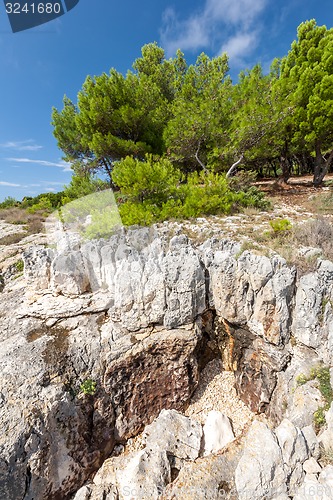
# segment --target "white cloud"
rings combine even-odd
[[[43,148],[44,147],[37,144],[35,144],[35,141],[31,139],[27,139],[29,140],[21,141],[8,141],[4,143],[0,144],[1,149],[2,148],[13,149],[20,151],[35,151]]]
[[[27,163],[45,166],[53,167],[57,167],[61,168],[65,171],[71,171],[71,168],[69,164],[62,160],[59,162],[52,162],[45,160],[39,160],[27,158],[6,158],[7,161],[10,161],[20,163]]]
[[[0,181],[0,185],[2,186],[15,187],[21,187],[21,185],[19,184],[13,183],[2,181]]]
[[[257,47],[258,43],[258,36],[256,32],[244,33],[240,32],[234,36],[229,38],[226,43],[223,44],[220,50],[220,53],[227,52],[228,56],[234,61],[238,61],[240,65],[243,61],[243,57],[250,53]]]
[[[201,10],[194,13],[187,18],[181,20],[171,7],[164,12],[161,31],[162,46],[165,48],[167,56],[173,56],[178,48],[182,50],[215,49],[216,46],[221,47],[219,54],[226,50],[232,62],[240,61],[242,50],[249,54],[258,46],[260,33],[259,16],[264,10],[269,0],[206,0]]]
[[[206,0],[204,11],[204,16],[212,22],[220,21],[226,23],[224,24],[230,23],[234,25],[238,25],[241,24],[245,26],[251,24],[254,20],[263,10],[267,2],[266,0]]]

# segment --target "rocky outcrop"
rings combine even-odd
[[[182,408],[196,386],[198,378],[197,360],[195,354],[201,334],[194,327],[169,331],[163,328],[144,330],[132,335],[118,332],[118,340],[112,340],[112,324],[101,309],[106,306],[90,297],[74,299],[69,309],[64,308],[63,296],[51,298],[46,294],[29,306],[23,296],[17,306],[15,317],[7,318],[3,325],[1,349],[1,421],[3,429],[1,436],[1,460],[0,497],[10,500],[20,498],[65,498],[99,466],[112,450],[115,443],[135,434],[164,408]],[[96,384],[96,388],[89,392],[89,380]],[[51,316],[45,311],[53,311],[57,316]],[[3,313],[6,306],[4,302],[0,305]]]
[[[256,255],[248,251],[240,253],[240,244],[226,240],[211,239],[196,248],[183,234],[168,238],[166,229],[121,230],[108,240],[92,241],[79,245],[75,238],[62,241],[58,249],[34,248],[24,255],[24,277],[4,289],[0,306],[1,378],[0,413],[4,432],[1,437],[0,496],[7,499],[66,499],[98,469],[117,443],[123,443],[148,425],[164,410],[183,410],[198,382],[200,369],[213,356],[221,356],[224,368],[235,372],[238,395],[257,413],[265,412],[278,427],[275,432],[261,422],[253,424],[244,446],[235,441],[218,457],[201,456],[217,450],[210,436],[217,435],[221,447],[232,439],[232,430],[221,417],[207,424],[204,441],[194,425],[177,417],[177,429],[190,440],[181,449],[166,430],[176,425],[170,415],[161,414],[159,428],[148,431],[164,437],[159,450],[150,444],[129,458],[111,459],[112,478],[104,489],[102,478],[92,489],[89,485],[80,491],[81,498],[115,498],[128,482],[139,487],[147,473],[147,462],[153,465],[146,484],[156,494],[162,489],[166,498],[187,498],[181,487],[185,480],[206,489],[200,498],[218,498],[219,491],[237,492],[239,498],[273,498],[274,491],[282,498],[296,494],[310,473],[311,464],[301,465],[311,458],[318,459],[318,443],[311,429],[313,413],[324,401],[315,379],[299,386],[296,378],[320,362],[331,364],[332,283],[332,263],[321,260],[316,271],[296,281],[296,269],[288,267],[282,258]],[[247,464],[254,455],[255,467],[252,472]],[[194,457],[189,450],[196,450],[200,439],[199,454]]]

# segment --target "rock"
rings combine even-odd
[[[54,253],[52,249],[46,249],[43,247],[31,247],[23,253],[24,271],[24,276],[28,283],[33,285],[36,289],[43,289],[47,288],[49,283],[50,277],[50,271],[51,263],[54,257]]]
[[[210,275],[210,294],[218,315],[224,318],[229,322],[236,325],[247,325],[250,331],[259,336],[263,337],[272,343],[279,345],[289,337],[290,314],[291,302],[294,290],[295,272],[286,267],[283,259],[270,259],[264,256],[259,256],[246,251],[236,260],[235,255],[223,248],[215,252],[208,267]]]
[[[315,474],[320,473],[322,469],[321,467],[316,460],[312,457],[311,457],[303,463],[303,467],[304,471],[308,474]]]
[[[73,498],[73,500],[89,500],[91,497],[91,487],[87,486],[84,486],[78,490]]]
[[[144,450],[108,459],[95,477],[95,484],[90,483],[77,494],[92,499],[127,497],[132,493],[141,498],[157,497],[162,490],[166,498],[219,498],[222,491],[231,498],[237,494],[241,500],[249,497],[284,500],[288,495],[300,495],[302,485],[319,484],[308,462],[305,476],[301,465],[311,456],[319,458],[318,441],[310,427],[314,411],[324,402],[314,380],[298,385],[297,377],[322,361],[330,365],[333,358],[333,264],[320,260],[317,270],[295,282],[295,269],[290,269],[282,258],[259,256],[247,251],[238,256],[240,245],[232,241],[211,239],[200,246],[192,245],[176,226],[176,235],[168,241],[166,224],[161,229],[147,228],[118,231],[106,241],[60,242],[58,249],[33,249],[25,254],[25,276],[14,285],[3,287],[1,304],[0,354],[1,368],[0,419],[3,431],[0,437],[0,497],[6,500],[68,498],[100,467],[115,445],[123,444],[150,423]],[[179,414],[199,382],[199,369],[207,360],[211,356],[221,354],[223,367],[235,371],[236,387],[241,398],[256,412],[265,411],[278,427],[275,434],[262,422],[254,422],[249,431],[242,456],[239,443],[234,441],[220,455],[200,457],[202,427]],[[229,422],[216,413],[209,416],[205,426],[205,454],[218,451],[233,437]],[[328,427],[320,439],[330,444],[331,421],[328,413]]]
[[[318,482],[323,486],[325,494],[330,498],[332,498],[333,492],[333,465],[326,465],[320,472]]]
[[[309,453],[315,460],[319,459],[321,454],[320,449],[319,441],[318,440],[316,434],[312,425],[307,426],[302,428],[302,433],[306,441],[307,446],[309,451]]]
[[[50,287],[57,293],[65,293],[67,295],[73,295],[75,296],[83,294],[91,290],[90,283],[85,271],[83,258],[80,251],[73,251],[67,254],[61,254],[55,257],[55,258],[52,262],[50,270]]]
[[[193,462],[186,462],[178,472],[178,475],[174,481],[168,484],[163,492],[163,500],[191,500],[195,499],[206,500],[220,500],[221,498],[232,499],[237,498],[237,494],[234,479],[236,466],[241,454],[241,445],[234,443],[221,454],[215,454],[200,458]]]
[[[146,427],[144,433],[147,449],[151,450],[157,447],[162,450],[166,451],[167,455],[172,455],[180,459],[186,459],[195,460],[199,455],[203,433],[201,425],[187,417],[184,416],[175,410],[167,410],[163,409],[158,417],[154,422]]]
[[[151,450],[145,449],[137,453],[133,458],[129,460],[125,468],[117,473],[118,485],[118,491],[120,499],[131,497],[144,500],[148,498],[154,500],[158,499],[166,484],[170,482],[171,478],[171,470],[167,455],[165,451],[157,448]]]
[[[301,277],[297,288],[295,309],[294,314],[294,319],[292,327],[296,340],[307,346],[315,349],[320,348],[319,350],[325,355],[328,346],[326,344],[329,331],[329,325],[333,322],[331,308],[329,301],[332,296],[333,290],[333,263],[321,259],[317,271]],[[332,359],[332,349],[330,349],[330,359]],[[329,361],[326,357],[325,362]]]
[[[211,410],[208,414],[205,424],[203,428],[204,446],[204,457],[212,453],[215,453],[221,450],[229,443],[234,440],[235,437],[231,426],[229,418],[220,412],[215,410]]]
[[[238,496],[240,500],[256,499],[261,500],[262,498],[271,499],[287,499],[287,477],[284,469],[282,452],[274,435],[267,425],[259,421],[253,421],[246,438],[244,450],[235,472],[235,480]]]
[[[106,359],[106,367],[103,379],[103,386],[109,396],[116,415],[115,430],[117,441],[125,440],[138,432],[164,409],[176,409],[180,410],[189,399],[198,382],[198,367],[195,353],[201,334],[195,330],[189,330],[183,329],[167,331],[163,329],[135,344],[123,354],[111,352]]]
[[[24,290],[4,294],[0,309],[2,316],[0,360],[2,368],[0,373],[1,391],[0,419],[3,431],[0,437],[1,456],[0,479],[0,498],[11,500],[22,497],[44,499],[60,497],[65,499],[97,469],[112,450],[116,440],[132,435],[157,416],[162,408],[182,408],[196,386],[198,378],[196,352],[201,333],[190,328],[168,331],[163,328],[153,334],[150,329],[140,343],[128,333],[113,341],[113,327],[97,297],[78,298],[69,300],[62,296],[43,295],[29,306],[25,301]],[[90,395],[82,392],[79,387],[87,378],[96,382],[96,392]],[[58,315],[52,318],[50,310]],[[12,315],[6,315],[9,309]]]
[[[160,414],[151,425],[146,426],[143,436],[144,448],[128,455],[122,455],[106,460],[95,476],[91,494],[96,496],[98,492],[107,491],[111,486],[116,489],[120,499],[133,498],[144,499],[148,498],[157,499],[171,480],[171,472],[177,465],[180,469],[186,460],[194,460],[199,456],[202,434],[202,426],[174,410],[162,410]]]
[[[332,403],[329,409],[325,414],[326,426],[325,430],[318,436],[318,440],[326,450],[331,449],[333,448],[333,403]]]
[[[318,479],[316,474],[307,473],[305,477],[304,482],[299,488],[292,500],[310,500],[314,499],[327,500],[332,499],[333,489],[333,466],[329,465],[322,469],[319,475]]]
[[[317,387],[317,382],[312,380],[302,385],[298,382],[299,378],[309,377],[311,368],[318,366],[320,360],[317,353],[314,350],[304,346],[296,346],[294,348],[292,358],[285,371],[279,371],[276,376],[277,382],[268,409],[267,414],[276,426],[280,423],[284,417],[289,419],[294,425],[300,428],[313,424],[313,415],[320,405],[325,404],[321,393]]]
[[[316,475],[310,474],[306,474],[303,482],[298,488],[293,497],[293,500],[320,500],[328,500],[328,497],[323,496],[323,489],[319,483]]]
[[[308,457],[308,451],[305,439],[299,428],[296,428],[288,419],[284,419],[279,426],[275,429],[275,433],[280,447],[282,451],[283,461],[290,469],[294,469],[297,463],[303,464],[303,463]]]
[[[297,463],[290,473],[289,477],[288,478],[288,493],[289,497],[294,495],[298,490],[301,485],[303,484],[305,475],[302,465],[299,463]]]

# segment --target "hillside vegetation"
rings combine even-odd
[[[134,61],[133,70],[124,75],[112,68],[109,73],[86,78],[75,104],[65,95],[63,110],[52,109],[54,133],[65,160],[71,163],[73,170],[73,181],[62,193],[41,195],[37,199],[25,198],[20,206],[31,212],[49,212],[76,198],[109,187],[114,188],[123,224],[147,224],[172,218],[186,218],[212,214],[228,214],[249,206],[264,209],[269,205],[262,194],[253,184],[254,178],[272,176],[281,177],[286,183],[291,175],[313,175],[313,186],[319,186],[330,169],[333,157],[333,31],[310,20],[298,26],[297,37],[286,56],[273,62],[269,73],[265,75],[259,64],[241,73],[236,84],[229,77],[228,54],[212,58],[202,53],[194,64],[188,65],[183,54],[179,49],[174,58],[166,60],[164,50],[155,43],[143,46],[141,57]],[[95,176],[107,178],[104,183]],[[4,202],[10,205],[14,200],[8,199]]]

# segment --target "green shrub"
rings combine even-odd
[[[180,171],[174,167],[168,159],[155,159],[151,154],[146,154],[145,161],[141,161],[128,156],[124,159],[116,163],[112,173],[113,182],[120,188],[122,193],[128,196],[130,201],[135,202],[142,202],[146,200],[160,204],[167,201],[170,196],[174,195],[181,177]]]
[[[0,203],[0,209],[4,209],[12,207],[18,206],[19,202],[14,198],[9,196],[5,198],[3,202]]]
[[[86,395],[94,395],[96,391],[97,387],[97,383],[91,379],[86,379],[80,386],[80,390]]]
[[[162,185],[164,190],[158,195],[159,182],[154,183],[155,176],[152,174],[153,164],[152,156],[148,156],[149,161],[145,162],[144,172],[148,175],[147,170],[151,175],[149,189],[143,190],[141,183],[143,178],[141,167],[143,162],[139,162],[130,158],[126,159],[125,168],[118,179],[124,190],[118,198],[121,202],[119,206],[119,212],[125,225],[139,224],[148,225],[154,222],[172,219],[194,218],[203,215],[228,214],[241,208],[250,206],[266,208],[267,204],[263,194],[253,187],[249,188],[246,192],[237,192],[230,189],[225,175],[201,172],[189,174],[186,183],[179,183],[180,175],[178,171],[169,171],[169,177],[165,176]],[[171,164],[164,159],[163,168],[160,160],[158,169],[168,170]],[[135,174],[130,168],[137,169]],[[121,196],[125,194],[125,201]],[[144,199],[141,204],[139,198]]]
[[[96,192],[102,191],[110,187],[107,182],[88,174],[84,175],[73,174],[69,185],[65,186],[64,190],[62,194],[61,204],[65,204],[69,202],[83,197]]]
[[[24,269],[24,263],[22,259],[21,259],[16,262],[15,263],[14,265],[18,273],[23,273]]]
[[[106,238],[110,237],[115,227],[119,225],[119,214],[116,206],[109,206],[99,210],[92,210],[91,214],[91,223],[85,228],[81,232],[82,236],[86,239],[95,239]]]
[[[277,219],[269,221],[269,223],[275,234],[288,232],[289,231],[292,229],[292,225],[290,221],[287,219]]]
[[[39,211],[47,214],[48,213],[52,212],[54,208],[50,199],[46,196],[42,196],[37,203],[27,208],[27,212],[31,214],[33,214]]]

